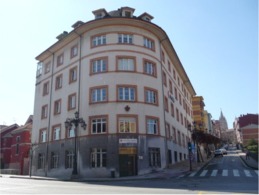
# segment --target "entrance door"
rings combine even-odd
[[[127,154],[122,154],[120,155],[119,156],[119,167],[120,177],[127,176],[132,176],[137,175],[137,155]]]

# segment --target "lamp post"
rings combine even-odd
[[[74,150],[73,167],[72,176],[76,176],[78,174],[77,169],[77,154],[76,156],[77,150],[77,128],[80,123],[82,125],[80,126],[84,129],[86,129],[87,124],[85,122],[83,119],[84,118],[79,118],[79,112],[77,111],[73,114],[75,114],[75,118],[67,118],[65,122],[65,127],[70,130],[74,124],[75,129],[74,127]]]

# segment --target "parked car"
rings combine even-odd
[[[222,151],[223,155],[227,155],[227,150],[224,148],[219,149]]]
[[[221,149],[218,149],[214,151],[214,155],[215,157],[218,156],[223,156],[223,153]]]

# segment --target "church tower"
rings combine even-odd
[[[221,109],[220,119],[219,117],[220,127],[221,131],[225,131],[229,128],[228,127],[227,121],[224,115],[223,114],[222,110]]]

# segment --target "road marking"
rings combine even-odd
[[[259,175],[259,171],[257,170],[255,170],[256,174]]]
[[[235,177],[239,177],[240,175],[238,170],[236,169],[233,170],[233,174]]]
[[[219,170],[213,170],[211,176],[216,176],[218,171]]]
[[[200,177],[204,177],[208,171],[209,170],[203,170],[203,171],[200,175]]]
[[[194,172],[192,173],[187,177],[192,177],[198,172]]]
[[[248,177],[252,177],[252,176],[249,170],[244,170],[245,175]]]
[[[222,175],[223,176],[228,176],[228,170],[223,170]]]

